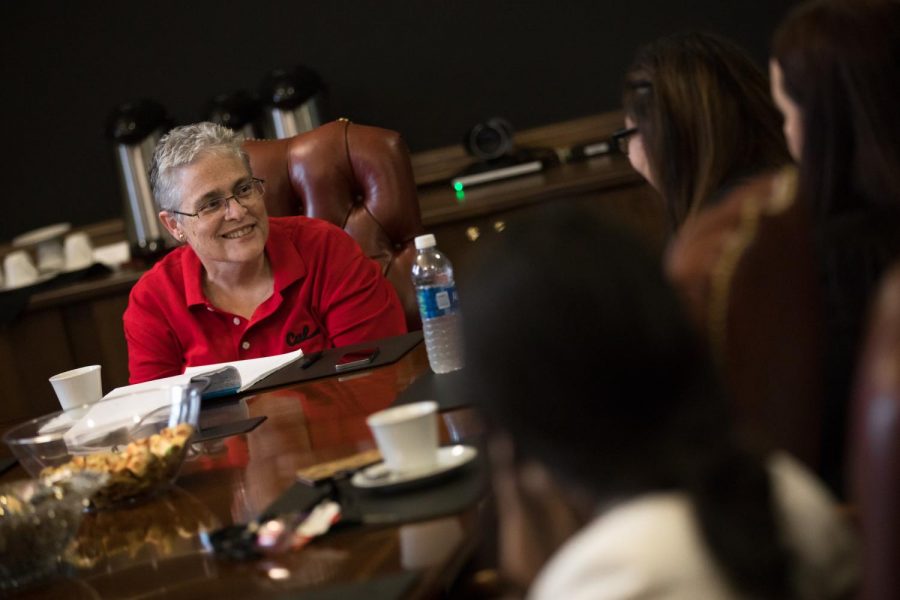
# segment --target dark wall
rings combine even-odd
[[[501,2],[488,0],[330,1],[155,0],[110,2],[33,0],[5,3],[4,33],[0,40],[6,143],[5,219],[0,222],[0,241],[51,222],[66,221],[81,225],[122,215],[111,147],[102,134],[106,115],[118,103],[147,96],[162,103],[179,124],[199,120],[208,99],[219,93],[255,87],[268,69],[304,63],[320,72],[329,87],[331,114],[402,131],[413,151],[456,143],[473,123],[488,116],[503,115],[520,129],[618,108],[620,78],[637,45],[665,33],[687,28],[715,30],[744,44],[763,65],[772,29],[791,4],[786,0],[700,0],[676,3],[669,0]]]

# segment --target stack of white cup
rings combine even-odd
[[[88,267],[94,263],[93,250],[89,236],[83,232],[75,232],[66,236],[64,243],[64,249],[65,271],[72,271]]]
[[[3,271],[5,282],[5,287],[10,289],[29,285],[38,280],[39,273],[30,256],[26,250],[16,250],[4,256],[3,265]]]

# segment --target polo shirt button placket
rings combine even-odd
[[[244,341],[241,345],[242,349],[247,350],[250,348],[250,344],[248,341]]]

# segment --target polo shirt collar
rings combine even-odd
[[[290,238],[290,231],[269,219],[269,234],[265,247],[265,251],[269,259],[274,278],[274,291],[279,293],[293,283],[305,276],[306,271],[305,264],[298,249]],[[188,306],[202,305],[206,306],[208,301],[203,292],[202,283],[203,266],[199,258],[190,246],[185,246],[181,257],[185,288],[186,301]]]
[[[290,285],[304,277],[306,273],[306,266],[298,248],[290,236],[295,229],[286,225],[280,220],[274,221],[270,217],[269,222],[269,236],[267,240],[265,250],[268,255],[274,278],[274,292],[279,293]]]
[[[189,245],[182,248],[183,253],[181,258],[186,302],[188,306],[200,305],[205,306],[207,301],[202,289],[202,278],[203,266],[193,249]]]

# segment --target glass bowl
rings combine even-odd
[[[7,431],[2,438],[31,477],[47,479],[52,482],[64,481],[76,473],[88,471],[106,475],[106,481],[91,499],[92,506],[98,508],[108,507],[158,491],[175,481],[189,445],[188,440],[197,427],[200,403],[199,389],[192,386],[174,386],[165,388],[146,389],[139,392],[51,414],[26,422]]]
[[[0,548],[4,557],[0,564],[0,591],[15,590],[39,581],[59,571],[64,552],[78,530],[86,506],[90,497],[103,483],[105,476],[88,473],[80,473],[72,476],[64,483],[53,483],[43,480],[24,480],[0,485]]]

